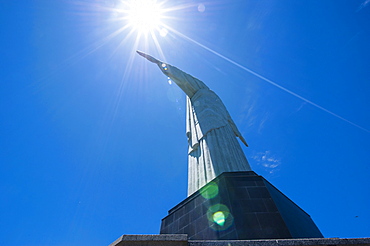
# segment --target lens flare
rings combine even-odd
[[[164,70],[168,70],[167,65],[165,63],[161,63],[163,64],[161,65],[163,69]]]
[[[216,231],[222,231],[228,229],[233,223],[234,219],[227,206],[223,204],[215,204],[208,209],[207,213],[207,217],[210,223],[210,228],[211,228]]]
[[[218,224],[218,225],[223,226],[225,222],[225,218],[226,220],[224,213],[221,211],[219,211],[213,214],[213,221]]]
[[[200,194],[206,199],[211,199],[217,196],[219,192],[219,190],[218,186],[215,182],[211,182],[208,184],[200,190]]]

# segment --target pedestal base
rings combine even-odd
[[[162,221],[160,234],[188,234],[189,240],[235,240],[258,239],[278,239],[301,238],[323,238],[322,234],[314,223],[309,215],[261,176],[259,176],[252,171],[247,172],[231,172],[223,173],[217,177],[200,190],[190,196],[169,211],[169,214]]]

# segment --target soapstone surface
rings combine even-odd
[[[184,91],[187,96],[186,125],[186,133],[188,140],[188,197],[219,175],[224,172],[247,171],[251,171],[250,166],[240,145],[236,137],[238,137],[247,147],[247,143],[233,121],[221,99],[200,80],[171,65],[162,62],[142,52],[138,52],[141,56],[158,65],[161,71],[180,87]]]

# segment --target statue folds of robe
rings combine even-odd
[[[160,61],[142,52],[137,52],[150,61],[157,64],[163,73],[179,86],[187,94],[186,119],[186,133],[189,145],[188,152],[188,196],[194,193],[223,172],[246,171],[251,171],[250,166],[236,138],[237,136],[247,147],[247,144],[230,116],[225,106],[219,97],[201,81],[175,67]]]

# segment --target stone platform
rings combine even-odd
[[[345,245],[350,246],[366,246],[370,245],[370,238],[341,239],[337,238],[321,238],[299,239],[280,239],[258,240],[188,240],[186,234],[169,234],[165,235],[124,235],[108,246],[325,246]]]
[[[169,211],[169,214],[162,221],[160,234],[187,234],[189,240],[239,240],[262,239],[319,238],[323,237],[321,233],[309,215],[276,188],[261,176],[252,171],[246,172],[224,172],[200,190],[194,193]]]

